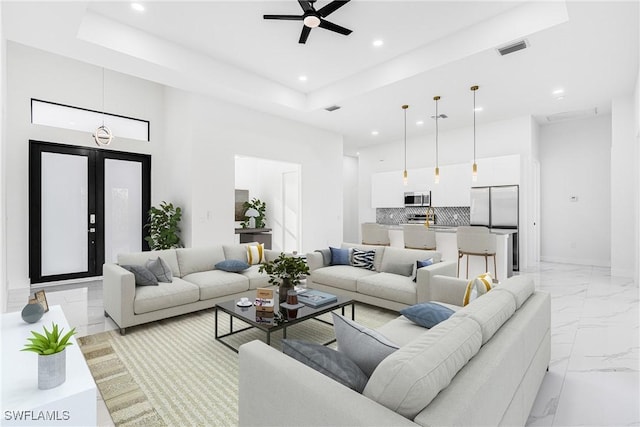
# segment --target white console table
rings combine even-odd
[[[20,312],[3,314],[1,318],[2,345],[1,350],[2,376],[0,425],[5,426],[95,426],[97,422],[97,391],[95,383],[75,338],[70,339],[74,344],[66,349],[66,381],[58,387],[47,390],[39,390],[37,376],[38,365],[36,353],[20,351],[33,331],[41,332],[44,325],[49,330],[53,321],[68,332],[70,328],[60,306],[52,306],[37,323],[29,324],[23,321]]]

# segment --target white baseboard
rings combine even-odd
[[[544,262],[562,263],[567,264],[572,264],[593,266],[602,267],[610,267],[611,265],[609,260],[593,259],[581,259],[561,257],[545,256],[541,256],[540,260]]]

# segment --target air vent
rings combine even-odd
[[[334,105],[326,108],[324,109],[327,111],[332,112],[337,110],[341,108],[340,106]]]
[[[567,120],[578,119],[593,117],[597,115],[597,108],[592,108],[584,110],[578,110],[559,113],[553,114],[546,117],[548,122],[555,122]]]
[[[504,56],[518,51],[524,49],[528,47],[528,42],[524,39],[501,47],[497,48],[498,53],[502,56]]]
[[[438,116],[439,119],[445,119],[449,117],[445,114],[441,114],[439,115]],[[430,116],[430,118],[434,119],[437,117],[435,116]]]

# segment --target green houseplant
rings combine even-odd
[[[76,332],[74,328],[64,335],[62,335],[63,329],[59,329],[58,324],[52,323],[52,327],[50,332],[44,325],[44,335],[35,331],[31,331],[33,337],[29,338],[22,351],[28,351],[38,353],[38,389],[48,389],[53,388],[63,383],[66,379],[66,348],[72,344],[69,340]]]
[[[156,207],[152,207],[149,211],[149,221],[144,227],[149,229],[149,235],[144,238],[149,243],[150,249],[155,250],[168,249],[182,247],[179,224],[181,219],[182,211],[180,207],[174,207],[174,204],[163,201]]]
[[[243,204],[243,209],[245,213],[250,209],[255,209],[259,214],[253,218],[255,218],[255,223],[254,227],[249,227],[250,217],[245,216],[245,220],[241,222],[241,228],[265,228],[266,224],[265,220],[266,208],[266,203],[254,197],[251,201],[245,202]]]
[[[259,272],[265,272],[270,276],[269,281],[270,284],[279,285],[279,301],[283,303],[286,299],[287,292],[295,286],[299,284],[302,278],[309,274],[309,268],[304,258],[293,256],[289,256],[282,253],[274,260],[260,265]]]

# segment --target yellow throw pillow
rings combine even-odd
[[[261,243],[257,245],[251,245],[247,246],[247,256],[249,265],[253,265],[260,264],[265,262],[264,253],[264,244]]]
[[[478,297],[486,293],[492,289],[493,281],[491,274],[487,272],[469,281],[466,288],[463,301],[463,306],[465,306]]]

